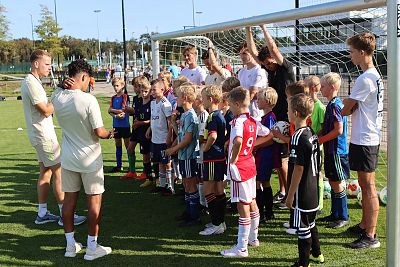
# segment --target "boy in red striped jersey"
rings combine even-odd
[[[221,251],[221,255],[229,257],[247,257],[248,253],[247,246],[259,246],[258,233],[259,217],[259,211],[256,202],[256,167],[254,158],[252,152],[254,147],[269,141],[272,137],[272,133],[268,129],[249,115],[250,96],[247,90],[241,87],[237,87],[229,93],[229,102],[231,111],[235,114],[235,118],[232,123],[228,156],[229,155],[228,177],[231,181],[231,201],[237,203],[238,212],[240,216],[239,220],[238,241],[236,245],[227,250]],[[257,135],[262,137],[257,139]]]

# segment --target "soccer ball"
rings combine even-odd
[[[379,193],[379,198],[382,204],[385,205],[387,204],[387,187],[384,187]]]
[[[360,192],[362,191],[358,192],[357,197],[358,203],[362,208],[362,192]]]
[[[272,130],[276,130],[278,131],[285,136],[289,136],[289,134],[290,124],[288,122],[284,121],[278,121],[273,125]],[[273,139],[275,142],[283,144],[284,142],[280,139],[276,137],[273,138]]]
[[[358,180],[354,180],[350,182],[347,186],[347,192],[349,196],[357,196],[360,191],[361,193],[361,187],[359,185]]]
[[[331,187],[328,181],[324,181],[324,188],[323,197],[326,199],[330,199],[331,197]]]

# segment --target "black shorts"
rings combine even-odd
[[[204,173],[204,164],[202,163],[197,163],[197,172],[198,178],[203,179]]]
[[[116,133],[114,134],[114,138],[117,139],[125,138],[129,138],[131,134],[130,129],[129,127],[114,127]]]
[[[298,210],[300,209],[295,208],[293,212],[293,227],[298,230],[297,231],[298,237],[300,239],[305,239],[309,238],[310,233],[310,229],[314,228],[315,226],[316,211],[307,212],[303,211]]]
[[[350,169],[354,171],[373,172],[376,170],[378,163],[379,146],[367,146],[357,145],[350,143],[349,150],[349,155]]]
[[[331,181],[342,181],[348,179],[350,176],[349,161],[348,156],[347,154],[343,155],[335,154],[325,154],[324,157],[324,165],[325,177],[326,177]]]
[[[134,142],[138,142],[138,140],[137,131],[134,129],[132,129],[130,137],[130,141]]]
[[[179,171],[183,178],[189,178],[196,177],[197,175],[197,164],[196,159],[189,159],[187,160],[179,160]]]
[[[151,143],[151,152],[150,150],[151,160],[152,162],[157,163],[167,164],[171,161],[171,157],[166,155],[165,152],[166,148],[167,150],[167,145],[165,144],[159,144]]]
[[[216,161],[204,162],[204,166],[203,171],[204,171],[203,176],[203,180],[206,181],[216,181],[216,182],[225,180],[224,179],[224,175],[226,174],[227,169],[227,165],[225,160],[221,160],[223,161]]]
[[[140,153],[144,155],[145,154],[149,154],[151,151],[151,143],[150,139],[148,139],[144,137],[145,138],[140,138],[138,141],[140,145]]]

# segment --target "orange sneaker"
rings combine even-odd
[[[123,177],[122,175],[121,179],[136,179],[137,177],[137,173],[135,172],[130,172],[126,173]]]
[[[147,177],[146,173],[143,172],[139,175],[135,177],[139,180],[143,180],[148,178]]]

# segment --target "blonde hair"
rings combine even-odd
[[[203,90],[205,86],[203,85],[197,85],[196,88],[196,100],[198,100],[202,101],[202,90]],[[203,104],[202,102],[201,104]]]
[[[304,80],[305,84],[310,88],[313,87],[313,92],[314,92],[318,93],[320,90],[320,80],[318,76],[312,75],[311,76],[307,76]]]
[[[335,89],[339,90],[341,85],[341,78],[339,74],[334,72],[331,72],[326,74],[321,78],[321,82],[324,82],[329,85],[334,87]]]
[[[196,97],[196,88],[193,84],[189,83],[184,83],[186,84],[181,85],[178,90],[177,93],[180,98],[186,98],[185,100],[191,103],[192,103],[195,101]]]
[[[166,70],[162,71],[158,74],[158,77],[162,79],[166,79],[169,85],[170,84],[171,86],[172,77],[172,73]]]
[[[208,85],[203,88],[202,93],[203,93],[208,97],[212,97],[214,105],[215,104],[217,104],[221,102],[222,100],[222,90],[220,86],[216,85]]]
[[[303,93],[304,94],[308,95],[309,93],[309,89],[305,82],[302,80],[289,84],[285,89],[285,93],[289,96],[292,96]]]
[[[292,110],[293,111],[297,111],[300,118],[305,119],[310,116],[313,112],[314,104],[314,102],[312,98],[303,93],[302,93],[294,95],[290,99],[289,104]]]
[[[261,99],[264,99],[270,106],[274,107],[276,104],[278,99],[278,95],[275,89],[271,87],[267,87],[267,88],[262,89],[258,92],[257,97]]]
[[[183,84],[189,82],[189,78],[188,80],[185,76],[180,76],[177,78],[172,80],[172,87],[175,89],[182,85]]]
[[[376,46],[376,40],[374,34],[368,32],[364,32],[353,36],[347,39],[347,45],[351,46],[356,49],[359,50],[364,50],[368,56],[372,56]]]
[[[136,76],[132,81],[132,85],[135,87],[141,87],[142,84],[144,84],[149,87],[150,87],[150,85],[149,81],[145,76],[141,75],[140,76]]]
[[[193,46],[186,46],[183,50],[182,52],[183,56],[186,52],[188,52],[197,56],[197,49]]]
[[[234,103],[238,102],[242,104],[242,106],[244,106],[248,107],[250,104],[250,95],[248,90],[240,86],[233,89],[229,92],[229,100]]]
[[[39,59],[40,58],[41,58],[45,56],[50,57],[51,59],[51,54],[45,50],[37,49],[39,50],[35,50],[31,55],[30,58],[30,62],[32,63]]]
[[[123,86],[125,85],[125,81],[123,79],[116,77],[114,79],[113,77],[111,84],[113,85],[118,83],[122,85]]]
[[[237,87],[240,86],[240,81],[235,77],[228,77],[222,84],[222,91],[224,92],[228,92],[232,90],[232,89]]]

